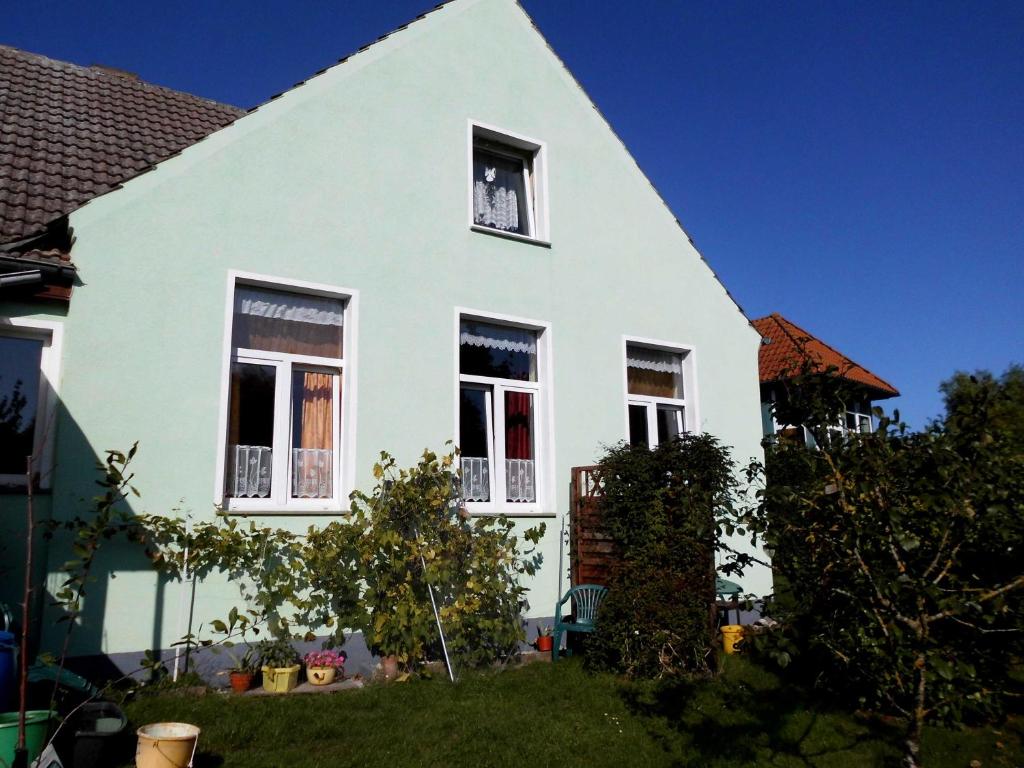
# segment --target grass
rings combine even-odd
[[[731,657],[720,679],[663,685],[625,683],[609,675],[589,675],[575,662],[529,665],[520,669],[468,676],[454,687],[443,680],[424,680],[328,695],[260,697],[162,695],[141,697],[126,707],[134,725],[169,720],[193,722],[203,728],[195,768],[282,768],[426,765],[522,767],[551,765],[610,766],[833,766],[847,768],[898,764],[898,729],[883,722],[833,711],[743,658]],[[1012,766],[1024,763],[1024,723],[1012,719],[998,729],[927,730],[923,747],[926,767],[967,766],[975,759],[985,766]]]

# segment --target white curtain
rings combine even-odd
[[[232,452],[233,465],[229,473],[229,494],[236,498],[265,498],[270,495],[273,457],[271,448],[262,446],[235,445]]]
[[[460,344],[535,355],[537,351],[537,336],[536,331],[505,326],[494,325],[476,322],[464,322],[461,327],[460,338]]]
[[[488,151],[479,147],[474,150],[473,198],[474,202],[474,223],[513,233],[529,234],[526,218],[526,194],[524,161]]]
[[[628,346],[627,351],[627,367],[678,375],[682,375],[682,355],[678,353],[633,346]]]
[[[240,285],[236,287],[234,308],[235,314],[272,319],[323,325],[342,326],[344,305],[340,299],[308,295]]]
[[[519,203],[516,191],[477,180],[474,186],[474,215],[475,223],[493,227],[505,231],[518,232],[520,227],[519,220]]]
[[[463,498],[467,501],[489,501],[490,495],[489,462],[487,458],[479,457],[461,457],[462,482]]]

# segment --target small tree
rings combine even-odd
[[[395,655],[403,666],[412,672],[423,662],[430,650],[439,651],[439,636],[431,599],[437,603],[449,650],[469,665],[503,660],[518,652],[519,643],[525,639],[521,616],[527,605],[520,576],[534,574],[541,561],[534,547],[522,554],[514,525],[504,517],[471,519],[462,505],[454,454],[439,456],[428,450],[414,467],[401,470],[386,452],[373,470],[378,483],[370,494],[354,493],[351,524],[358,532],[359,574],[363,589],[354,627],[362,629],[369,648],[382,655]],[[535,547],[546,528],[543,524],[523,531],[524,540]]]

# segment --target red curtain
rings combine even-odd
[[[505,453],[507,459],[533,459],[532,428],[532,397],[531,393],[505,392],[505,426],[506,440]]]

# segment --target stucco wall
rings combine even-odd
[[[723,439],[741,463],[761,452],[757,365],[758,336],[698,255],[628,154],[515,5],[507,0],[457,1],[268,105],[71,216],[82,285],[75,292],[66,327],[60,456],[54,503],[58,516],[91,490],[91,456],[140,441],[136,478],[146,512],[186,510],[202,518],[213,514],[227,273],[233,269],[342,286],[359,290],[356,485],[369,487],[372,462],[383,448],[405,462],[453,437],[455,370],[454,308],[460,306],[551,322],[555,498],[543,544],[546,566],[531,586],[532,616],[550,615],[558,592],[558,533],[568,502],[569,469],[596,459],[602,446],[625,438],[623,334],[691,344],[696,350],[701,428]],[[548,146],[551,247],[542,247],[470,231],[467,218],[467,122],[470,118],[545,141]],[[159,583],[140,560],[111,559],[118,578],[102,582],[88,620],[103,627],[82,634],[80,651],[120,652],[168,644],[180,635],[177,616],[180,585]],[[222,614],[236,594],[228,587],[205,584],[198,587],[197,621]],[[748,590],[769,591],[770,575],[763,569],[744,579]],[[315,520],[308,517],[274,518],[273,523],[302,529]]]

